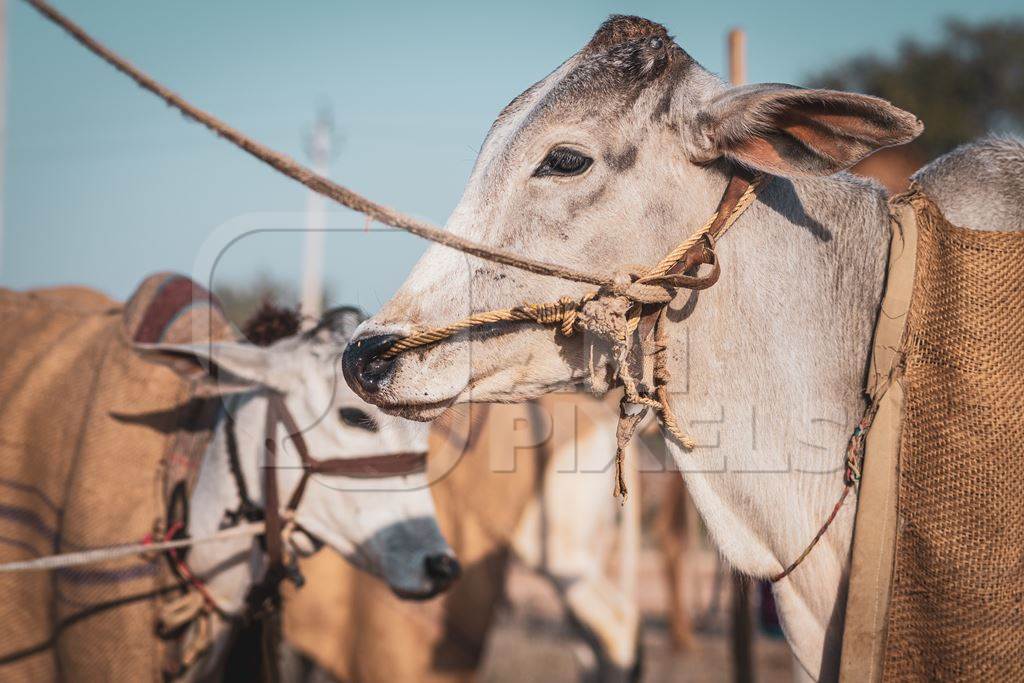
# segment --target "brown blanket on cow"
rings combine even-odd
[[[983,680],[1024,681],[1024,459],[1024,232],[977,231],[951,225],[926,195],[916,189],[894,200],[894,245],[885,300],[876,338],[873,387],[881,391],[880,411],[869,435],[857,521],[843,657],[843,679],[853,681]]]
[[[922,193],[910,197],[916,211],[918,232],[917,271],[904,344],[906,401],[900,454],[899,515],[884,680],[1024,680],[1024,427],[1024,233],[968,230],[951,225]]]
[[[187,470],[188,463],[172,463],[199,433],[179,434],[178,429],[193,417],[188,387],[173,371],[143,361],[131,348],[131,341],[181,340],[199,329],[217,336],[230,335],[230,328],[205,307],[194,308],[192,284],[185,278],[163,275],[148,279],[126,309],[102,295],[83,288],[69,288],[20,293],[0,289],[0,426],[0,562],[30,559],[42,555],[138,541],[161,530],[157,528],[164,515],[164,473],[169,466]],[[161,557],[132,557],[50,572],[0,574],[0,679],[7,681],[44,681],[58,679],[156,681],[161,679],[161,643],[154,635],[156,599],[170,581]]]

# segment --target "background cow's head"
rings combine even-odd
[[[915,117],[876,97],[774,84],[730,88],[676,45],[663,26],[637,17],[614,16],[603,24],[583,49],[511,102],[497,118],[483,144],[463,196],[447,223],[448,230],[476,241],[548,261],[607,274],[632,264],[653,264],[708,217],[726,185],[730,165],[737,163],[780,177],[824,176],[848,167],[879,148],[909,141],[923,129]],[[431,419],[455,401],[524,400],[584,378],[580,337],[556,338],[552,329],[535,326],[500,327],[470,334],[385,361],[378,357],[391,338],[420,328],[447,324],[474,312],[585,294],[589,287],[525,273],[433,246],[420,260],[397,295],[361,329],[346,355],[345,374],[358,393],[387,410],[419,419]]]
[[[314,330],[284,338],[266,347],[234,342],[148,345],[144,350],[186,373],[201,367],[212,390],[227,391],[228,418],[221,421],[193,494],[193,507],[217,509],[210,519],[220,520],[222,510],[236,510],[239,501],[233,476],[228,468],[228,449],[236,449],[251,496],[263,504],[262,475],[266,407],[265,388],[280,392],[301,430],[311,455],[319,460],[427,451],[428,426],[388,415],[357,397],[341,378],[340,353],[363,317],[356,309],[342,308],[329,311]],[[302,532],[293,537],[301,551],[313,551],[318,540],[329,545],[358,566],[382,577],[402,597],[428,597],[448,586],[458,575],[459,568],[437,525],[433,501],[425,473],[383,478],[359,479],[325,475],[312,475],[296,513],[296,521]],[[295,489],[303,472],[299,455],[278,424],[278,486],[283,505]]]

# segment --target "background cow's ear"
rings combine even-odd
[[[259,386],[273,386],[271,354],[267,349],[248,344],[233,342],[207,342],[203,343],[179,344],[163,343],[134,345],[135,350],[146,360],[168,366],[184,379],[198,383],[205,394],[224,394],[250,390]]]
[[[700,161],[705,162],[724,157],[733,159],[749,167],[775,175],[793,177],[827,175],[848,168],[878,149],[910,142],[923,131],[924,126],[915,116],[881,99],[864,95],[820,89],[806,89],[780,84],[757,84],[727,90],[715,97],[694,119],[693,132]]]
[[[358,326],[367,319],[366,314],[360,309],[350,306],[340,306],[325,311],[318,323],[307,335],[320,341],[345,344],[353,337]]]

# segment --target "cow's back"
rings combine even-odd
[[[992,135],[961,146],[929,163],[914,175],[913,179],[938,206],[945,218],[953,224],[974,230],[989,231],[1024,231],[1024,140],[1017,137]]]
[[[154,521],[161,518],[161,461],[186,389],[172,371],[144,362],[132,351],[122,332],[121,306],[98,293],[78,288],[22,293],[0,290],[0,426],[0,502],[0,561],[7,562],[51,554],[138,541],[153,531]],[[159,680],[159,642],[153,637],[155,601],[150,600],[162,582],[160,558],[128,558],[54,571],[0,575],[0,678],[7,680],[89,679]]]

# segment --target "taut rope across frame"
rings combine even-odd
[[[653,267],[641,272],[624,272],[611,275],[590,273],[530,258],[472,242],[373,201],[310,170],[284,154],[271,150],[182,98],[91,37],[83,29],[42,0],[24,0],[51,21],[65,30],[79,43],[174,108],[261,161],[315,191],[371,219],[478,258],[541,275],[598,286],[578,301],[564,297],[557,302],[534,304],[477,314],[442,328],[418,332],[397,341],[384,353],[390,358],[404,351],[433,344],[466,330],[501,322],[528,322],[556,326],[566,336],[581,328],[609,340],[615,353],[617,378],[626,390],[620,406],[616,456],[616,494],[625,497],[626,489],[622,474],[623,451],[649,407],[655,410],[664,429],[689,451],[696,445],[681,429],[669,405],[667,387],[669,377],[665,360],[664,324],[667,306],[679,289],[702,290],[716,283],[721,270],[714,248],[716,241],[754,201],[766,177],[736,167],[716,212],[702,226]],[[852,481],[849,476],[836,508],[800,557],[773,580],[782,579],[804,559],[830,525],[849,492]],[[711,265],[708,275],[697,274],[701,265]]]
[[[128,556],[148,553],[163,552],[240,537],[261,535],[264,531],[264,522],[249,522],[222,530],[208,537],[191,537],[159,542],[142,541],[142,542],[39,557],[33,559],[0,564],[0,573],[8,573],[51,570],[69,567],[102,562]]]
[[[426,468],[426,452],[407,452],[357,457],[320,460],[311,455],[299,427],[280,394],[270,391],[265,423],[264,444],[267,450],[267,460],[264,466],[264,485],[267,495],[266,511],[234,513],[235,523],[209,536],[203,537],[177,537],[162,541],[144,540],[140,542],[44,556],[28,560],[0,564],[0,573],[50,570],[101,562],[138,554],[161,553],[234,538],[267,534],[268,556],[271,567],[284,564],[280,541],[276,545],[269,537],[282,538],[284,530],[301,501],[310,477],[315,474],[362,479],[382,478],[423,473]],[[276,431],[279,424],[285,428],[284,440],[292,440],[301,460],[303,473],[285,508],[285,516],[269,505],[269,497],[278,498],[276,454],[278,449]],[[232,470],[243,506],[248,498],[245,481],[240,471]],[[249,521],[239,523],[242,518]]]

